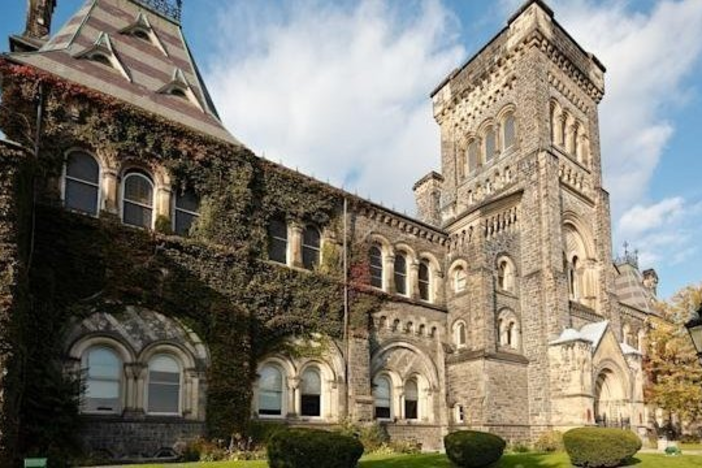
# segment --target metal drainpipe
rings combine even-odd
[[[349,330],[349,302],[348,279],[348,228],[347,224],[348,206],[348,200],[344,196],[343,205],[343,258],[344,280],[344,316],[343,335],[345,347],[345,381],[346,385],[345,398],[346,403],[345,408],[346,418],[350,417],[350,397],[349,366],[350,351]]]
[[[37,106],[36,125],[36,129],[34,141],[34,164],[38,163],[40,148],[40,141],[44,112],[44,88],[43,83],[39,83],[39,93]],[[37,199],[35,186],[36,182],[35,177],[32,177],[32,196],[30,242],[27,263],[27,273],[31,268],[35,244],[36,210]]]

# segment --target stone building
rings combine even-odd
[[[270,351],[255,361],[249,412],[252,419],[328,428],[344,420],[383,423],[392,438],[418,442],[426,449],[439,449],[447,431],[465,428],[493,431],[512,441],[531,441],[547,430],[599,424],[623,426],[642,433],[648,425],[643,399],[642,352],[648,315],[653,313],[657,275],[651,270],[641,273],[633,256],[612,260],[609,197],[602,184],[598,105],[604,95],[604,65],[574,42],[542,0],[529,0],[479,53],[453,72],[432,92],[434,116],[441,130],[441,170],[422,177],[414,186],[418,216],[414,219],[328,186],[337,201],[331,220],[302,222],[284,213],[266,219],[267,247],[255,264],[301,276],[328,276],[322,266],[337,254],[349,266],[348,245],[364,245],[365,285],[382,304],[371,311],[365,333],[352,333],[347,325],[339,336],[300,333],[286,341],[320,349],[315,353]],[[206,197],[179,183],[181,165],[133,157],[141,151],[126,132],[89,139],[71,130],[103,119],[100,107],[126,105],[159,128],[170,122],[182,129],[182,142],[203,139],[231,152],[233,161],[249,151],[222,125],[180,28],[180,0],[90,0],[54,35],[49,34],[55,1],[30,0],[26,32],[11,38],[12,51],[1,58],[5,90],[21,75],[81,96],[58,104],[25,102],[13,112],[42,120],[43,104],[54,122],[50,131],[39,122],[35,140],[25,138],[13,118],[3,122],[4,134],[25,146],[2,142],[3,169],[0,243],[5,271],[25,272],[67,246],[38,234],[28,252],[25,246],[31,228],[55,233],[82,223],[92,229],[115,225],[119,235],[147,231],[162,252],[174,244],[217,254],[219,242],[187,237],[205,218]],[[81,437],[87,452],[109,458],[168,457],[176,444],[203,435],[214,415],[208,412],[211,389],[216,386],[211,344],[186,320],[170,315],[168,303],[141,301],[125,290],[112,291],[110,268],[105,269],[102,288],[64,307],[94,304],[109,293],[115,296],[60,324],[62,372],[83,378]],[[2,324],[26,304],[23,274],[3,277]],[[260,160],[262,170],[278,171],[296,182],[300,196],[324,183]],[[33,206],[19,196],[30,192],[17,174],[31,158],[43,169],[35,172]],[[90,280],[79,275],[61,279],[69,284]],[[61,155],[58,163],[42,157],[48,151]],[[242,351],[256,339],[241,337]],[[160,268],[165,285],[172,270]],[[189,162],[207,168],[206,157]],[[76,261],[79,273],[93,266]],[[13,355],[10,349],[0,356],[0,364]],[[68,252],[66,259],[80,258],[82,252]],[[350,280],[341,281],[348,296]]]

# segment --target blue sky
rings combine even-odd
[[[256,152],[395,208],[413,213],[412,182],[439,165],[439,131],[432,119],[429,92],[455,67],[460,65],[503,27],[522,0],[359,0],[349,1],[298,0],[184,0],[184,30],[228,129]],[[585,48],[595,53],[607,65],[607,94],[599,109],[606,190],[610,191],[615,253],[625,240],[640,250],[641,267],[655,267],[661,277],[660,292],[665,298],[686,284],[702,282],[702,235],[702,157],[699,140],[702,116],[702,0],[550,0],[557,18]],[[26,0],[5,0],[0,7],[0,36],[22,32]],[[59,0],[54,30],[82,4],[82,0]]]

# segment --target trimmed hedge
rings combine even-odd
[[[636,434],[628,430],[605,428],[598,428],[590,427],[573,429],[565,433],[563,437],[565,448],[573,465],[588,468],[607,468],[620,466],[630,460],[642,447],[642,442]]]
[[[444,436],[444,443],[447,457],[457,466],[463,468],[479,468],[486,467],[496,462],[502,457],[506,444],[504,440],[496,435],[488,433],[475,431],[459,431]]]
[[[271,468],[355,468],[364,451],[363,445],[356,438],[336,433],[321,430],[292,428],[279,431],[272,435],[268,442],[267,449],[268,463]]]

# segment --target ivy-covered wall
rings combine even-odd
[[[236,432],[245,432],[250,415],[252,388],[257,358],[276,349],[288,336],[320,332],[337,339],[343,336],[342,206],[343,192],[255,157],[249,150],[208,137],[123,104],[102,95],[23,66],[1,61],[5,112],[0,113],[0,127],[9,136],[31,148],[36,130],[33,118],[39,105],[43,108],[35,182],[38,194],[32,233],[33,260],[29,269],[28,302],[13,312],[25,325],[24,332],[8,341],[13,350],[23,350],[23,358],[10,370],[18,405],[16,454],[54,454],[57,460],[78,452],[78,383],[62,373],[57,358],[61,353],[61,334],[69,319],[107,310],[117,314],[127,305],[140,305],[187,323],[209,347],[212,362],[208,373],[207,426],[209,436],[224,439]],[[60,174],[66,149],[80,147],[167,170],[176,187],[193,187],[202,197],[201,217],[190,239],[169,235],[167,227],[155,233],[124,227],[114,214],[103,212],[98,219],[67,212],[59,207],[56,181]],[[313,222],[331,231],[339,242],[325,247],[324,262],[316,272],[303,272],[266,262],[266,226],[271,216],[283,216],[296,222]],[[352,292],[352,327],[357,334],[367,332],[369,313],[380,305],[383,299],[359,287]],[[359,259],[350,269],[360,280],[366,270],[357,245],[349,257]]]

